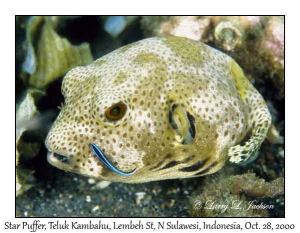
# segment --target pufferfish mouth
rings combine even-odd
[[[71,164],[70,166],[68,156],[62,155],[48,150],[47,159],[48,162],[52,165],[61,169],[66,170],[70,170],[71,168]]]

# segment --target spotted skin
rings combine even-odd
[[[262,97],[246,78],[242,70],[232,58],[202,43],[180,37],[165,37],[163,38],[149,38],[120,48],[84,67],[77,67],[68,72],[63,81],[62,92],[65,98],[65,102],[47,137],[45,144],[49,151],[47,160],[53,165],[63,170],[117,182],[137,183],[158,180],[201,176],[213,173],[222,168],[228,159],[235,163],[247,161],[260,146],[265,137],[271,121],[270,114]],[[90,146],[93,142],[98,146],[112,165],[124,173],[136,169],[134,174],[125,177],[114,172],[105,166],[92,152]],[[118,103],[126,106],[126,113],[118,120],[109,120],[105,111]]]

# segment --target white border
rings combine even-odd
[[[299,66],[299,19],[297,10],[296,1],[260,0],[240,1],[242,0],[228,1],[218,1],[214,0],[204,1],[199,0],[189,1],[167,0],[163,1],[159,0],[144,1],[138,0],[119,1],[113,0],[106,1],[96,0],[93,1],[89,0],[80,1],[76,0],[51,0],[47,1],[37,0],[31,1],[21,0],[19,1],[1,1],[1,21],[1,33],[0,42],[1,50],[0,63],[1,78],[2,82],[1,87],[1,117],[0,121],[1,127],[1,182],[0,200],[1,218],[0,229],[4,229],[4,221],[22,222],[26,219],[14,219],[15,213],[15,196],[14,192],[15,186],[14,178],[15,154],[14,134],[15,120],[14,82],[15,58],[15,39],[14,34],[15,14],[27,14],[31,15],[40,14],[51,14],[55,15],[62,14],[120,14],[138,14],[142,15],[149,14],[169,14],[173,15],[184,14],[204,14],[208,15],[213,14],[268,14],[272,15],[279,14],[286,14],[286,126],[286,219],[218,219],[219,223],[237,222],[241,224],[246,221],[257,221],[261,223],[269,221],[273,223],[296,223],[298,230],[300,226],[297,216],[299,216],[299,181],[297,170],[299,171],[299,123],[300,119],[299,112],[299,87]],[[195,222],[195,219],[184,219],[184,223]],[[129,221],[126,219],[120,219],[118,222]],[[206,219],[207,222],[212,222],[214,219]],[[114,219],[105,219],[105,221],[114,221]],[[85,221],[85,219],[79,219],[76,221]],[[159,219],[152,219],[152,221],[159,221]],[[255,230],[255,232],[267,232],[265,231],[259,231]],[[47,219],[41,219],[41,221],[47,221]]]

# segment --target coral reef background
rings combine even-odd
[[[43,216],[104,216],[108,217],[117,216],[170,216],[195,216],[200,217],[221,216],[232,217],[236,216],[255,217],[261,216],[284,217],[284,122],[285,118],[284,99],[284,17],[277,16],[116,16],[16,16],[16,193],[16,217]],[[76,66],[86,64],[122,46],[147,37],[169,35],[185,37],[204,42],[232,56],[243,68],[247,76],[267,101],[272,117],[273,124],[268,134],[268,138],[263,144],[255,161],[243,166],[229,164],[218,173],[205,177],[181,180],[170,180],[133,185],[101,181],[61,171],[48,164],[46,160],[46,150],[43,143],[51,124],[59,113],[58,107],[64,102],[60,91],[62,78],[67,71]],[[251,200],[258,204],[262,202],[267,205],[274,206],[272,210],[259,210],[239,211],[229,209],[224,212],[217,210],[207,210],[204,204],[213,199],[218,205],[239,200],[245,207]]]

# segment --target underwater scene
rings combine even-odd
[[[284,21],[284,16],[16,16],[16,203],[16,217],[285,217],[285,195],[284,190],[285,160],[284,156],[285,144]]]

